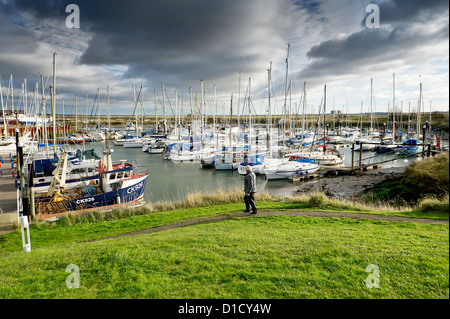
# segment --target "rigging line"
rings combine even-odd
[[[91,113],[90,117],[92,117],[93,119],[93,114],[95,106],[99,93],[99,91],[98,91],[95,97],[91,111]],[[90,118],[89,119],[90,121]]]
[[[166,90],[164,90],[163,95],[165,92],[165,95],[167,98],[168,103],[172,112],[172,114],[175,118],[175,113],[173,109],[171,104],[170,99],[167,94]]]
[[[320,103],[318,113],[317,126],[315,126],[313,141],[311,144],[310,151],[311,152],[312,152],[312,148],[315,143],[315,141],[317,134],[318,129],[320,120],[320,114],[322,107],[323,101],[324,99],[322,95],[321,104]],[[325,143],[324,146],[325,148]]]

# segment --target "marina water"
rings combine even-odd
[[[244,177],[236,171],[217,171],[213,169],[203,169],[200,163],[180,163],[176,164],[169,160],[165,160],[161,154],[151,154],[143,152],[141,148],[125,148],[122,146],[115,146],[109,140],[108,148],[113,149],[112,158],[115,163],[126,159],[133,162],[135,166],[135,171],[140,173],[149,172],[150,174],[145,193],[145,202],[168,201],[181,201],[185,199],[188,194],[194,192],[209,193],[213,194],[220,190],[243,190]],[[257,187],[260,192],[265,191],[273,195],[281,195],[285,192],[287,194],[292,192],[293,184],[287,180],[275,180],[267,181],[264,175],[257,175]],[[399,159],[395,161],[383,164],[383,168],[406,166],[412,163],[416,158],[412,157],[407,159]],[[345,155],[345,167],[351,167],[351,147],[342,147],[337,150]],[[100,142],[86,143],[86,149],[95,149],[97,154],[101,154],[101,150],[105,147],[105,143]],[[377,155],[373,152],[363,152],[362,159]],[[359,152],[354,152],[354,160],[359,159]]]

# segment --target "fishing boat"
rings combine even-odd
[[[65,172],[67,168],[67,153],[63,152],[58,164],[57,171],[47,193],[35,195],[35,210],[37,215],[45,216],[92,209],[102,209],[114,206],[121,206],[137,202],[142,201],[149,173],[143,174],[136,174],[132,172],[126,167],[120,167],[114,168],[111,159],[111,153],[106,154],[107,162],[101,167],[97,169],[99,176],[99,181],[93,181],[89,186],[77,187],[67,189],[65,181],[66,176]],[[61,176],[58,172],[62,170]]]
[[[95,158],[87,159],[82,159],[79,157],[73,157],[68,159],[67,164],[65,180],[65,189],[75,188],[81,186],[87,186],[93,182],[98,182],[100,175],[100,171],[105,165],[105,159],[101,160]],[[60,160],[56,158],[54,159],[43,159],[34,161],[33,179],[34,191],[37,193],[43,193],[48,191],[57,170],[56,163]],[[127,172],[132,172],[133,168],[133,165],[123,160],[118,163],[112,165],[112,170],[121,170]]]

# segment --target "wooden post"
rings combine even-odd
[[[362,149],[363,143],[360,143],[359,159],[359,166],[361,169],[362,165]]]
[[[29,202],[30,207],[29,212],[30,210],[31,219],[34,220],[35,218],[35,212],[34,193],[34,184],[33,180],[34,170],[34,164],[32,163],[30,163],[28,167],[29,167],[28,172],[29,170],[29,199],[30,197]]]
[[[355,143],[352,143],[352,153],[351,168],[352,173],[354,169],[354,147]]]

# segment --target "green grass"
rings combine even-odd
[[[78,243],[71,241],[35,248],[30,253],[12,252],[0,258],[1,279],[0,298],[127,298],[370,298],[448,298],[449,285],[448,272],[448,226],[411,223],[397,223],[341,218],[313,218],[289,216],[256,217],[249,218],[233,218],[224,221],[168,230],[163,232],[90,243]],[[80,269],[80,289],[69,289],[64,285],[68,275],[65,271],[69,264],[76,264]],[[365,270],[369,264],[376,264],[380,270],[380,289],[368,289],[365,284],[368,274]]]
[[[212,203],[204,200],[203,195],[190,196],[190,202],[178,203],[159,203],[138,208],[117,210],[108,212],[92,212],[84,214],[69,214],[56,222],[34,222],[30,224],[31,236],[33,248],[38,248],[97,239],[176,223],[210,216],[229,215],[242,212],[243,204],[238,196],[234,197],[228,194],[222,204],[217,203],[210,206],[196,206],[200,205],[208,205]],[[347,202],[329,198],[323,194],[318,193],[307,196],[299,196],[291,198],[271,198],[264,194],[257,195],[257,205],[260,210],[273,211],[306,210],[341,212],[350,213],[362,213],[413,218],[421,218],[449,220],[448,205],[448,200],[429,199],[413,209],[408,208],[398,209],[388,206],[380,206],[368,205],[352,202]],[[20,231],[0,236],[0,256],[9,252],[21,250],[22,245]],[[431,201],[433,207],[441,207],[437,211],[428,207]],[[173,208],[179,206],[178,210]]]
[[[257,216],[249,218],[232,218],[222,221],[168,230],[157,233],[91,242],[86,241],[210,216],[229,215],[241,212],[243,207],[240,196],[220,195],[221,199],[209,197],[207,204],[217,204],[204,207],[205,197],[192,195],[187,203],[161,203],[132,210],[71,216],[58,222],[48,223],[32,223],[31,228],[31,253],[23,254],[20,231],[0,236],[0,298],[116,298],[440,298],[448,298],[449,287],[448,270],[448,225],[388,222],[342,218],[314,218],[295,216]],[[257,204],[260,210],[318,210],[448,219],[448,201],[441,204],[447,207],[447,211],[429,209],[429,201],[414,209],[401,210],[333,200],[321,194],[291,198],[270,198],[261,193]],[[370,289],[365,286],[366,268],[370,264],[377,264],[381,273],[380,289]],[[72,264],[79,266],[81,276],[79,289],[68,289],[65,284],[67,276],[66,267]]]

